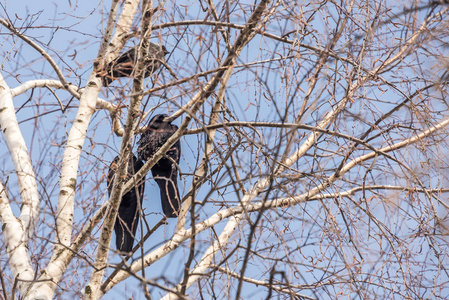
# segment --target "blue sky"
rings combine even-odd
[[[90,73],[107,19],[109,2],[27,1],[8,1],[0,11],[4,18],[6,13],[16,27],[33,27],[20,30],[40,43],[56,61],[69,81],[80,86],[84,85]],[[229,83],[226,101],[236,119],[247,121],[292,121],[301,105],[300,101],[289,102],[294,92],[304,96],[293,84],[286,88],[285,81],[288,70],[297,76],[296,82],[302,90],[307,90],[316,55],[304,49],[296,52],[281,43],[256,36],[240,57],[239,64],[283,56],[300,54],[302,66],[296,59],[286,59],[283,64],[265,63],[253,69],[237,68]],[[38,229],[39,240],[31,247],[35,253],[49,250],[52,239],[47,226],[52,226],[58,190],[59,170],[64,143],[76,110],[77,100],[71,100],[70,95],[63,91],[54,91],[63,104],[72,106],[63,114],[54,94],[47,89],[36,89],[14,99],[16,107],[24,106],[18,113],[21,128],[30,150],[37,173],[42,202],[42,222]],[[80,178],[75,219],[78,229],[107,198],[105,178],[109,163],[117,154],[122,139],[112,134],[109,115],[102,110],[94,114],[85,144],[79,171]],[[278,235],[266,233],[275,228],[285,229],[284,239],[298,246],[298,252],[310,259],[329,254],[329,261],[335,253],[323,251],[309,238],[310,234],[331,239],[333,228],[324,222],[328,212],[337,217],[341,207],[331,201],[327,212],[320,203],[314,202],[267,214],[263,222],[267,239],[259,242],[258,247],[269,247],[272,240],[277,242]],[[218,43],[207,26],[180,26],[154,31],[152,41],[164,43],[171,52],[168,63],[180,78],[217,67],[217,56],[226,54],[223,42],[219,43],[221,51],[208,51]],[[2,74],[12,88],[27,80],[46,78],[58,79],[56,75],[37,52],[21,41],[11,37],[5,28],[0,28],[0,50],[4,56]],[[358,95],[343,117],[330,129],[355,136],[367,129],[371,122],[403,100],[403,96],[393,90],[381,91],[375,82]],[[326,65],[323,78],[311,97],[317,99],[306,113],[304,123],[314,125],[346,92],[347,79],[344,75],[351,70],[350,66],[332,61]],[[154,113],[171,113],[177,110],[177,105],[185,104],[205,80],[201,78],[196,82],[165,90],[144,99],[146,110],[155,108]],[[157,262],[145,271],[147,276],[163,284],[167,281],[177,284],[182,278],[182,271],[189,247],[188,242],[167,257]],[[181,176],[180,189],[182,194],[186,193],[204,146],[204,136],[191,135],[182,138],[183,150],[180,166],[185,175]],[[248,144],[241,142],[235,153],[235,158],[242,167],[241,174],[245,180],[245,187],[250,188],[270,167],[263,154],[253,151],[248,159]],[[213,199],[198,212],[202,218],[217,211],[220,204],[237,203],[238,196],[232,187],[222,188],[223,194],[207,194],[211,189],[228,184],[228,178],[219,174],[201,189],[197,200]],[[340,162],[332,153],[348,141],[329,139],[324,136],[317,142],[317,148],[294,167],[305,172],[316,168],[314,155],[324,154],[323,175]],[[405,238],[414,233],[416,224],[405,222],[388,203],[376,202],[369,210]],[[170,11],[157,20],[156,24],[173,21],[204,19],[206,14],[195,0],[183,4],[169,3]],[[322,25],[328,22],[330,29],[336,20],[317,13],[311,21],[316,32],[304,34],[301,41],[316,47],[322,46],[333,33]],[[150,228],[161,219],[158,188],[152,180],[147,180],[144,212]],[[114,103],[126,102],[131,89],[130,79],[115,81],[108,90],[103,88],[99,96]],[[136,279],[130,278],[105,295],[105,299],[124,299],[132,294],[135,299],[145,299]],[[149,252],[171,237],[176,221],[171,220],[146,242],[144,251]],[[261,142],[252,130],[248,135],[265,147],[265,151],[275,152],[281,131],[262,128],[263,138]],[[6,151],[0,153],[1,178],[9,177],[9,186],[14,186],[15,180],[4,141],[0,138],[0,147]],[[75,283],[86,282],[90,272],[77,274],[77,269],[89,270],[81,260],[72,264],[66,276]],[[303,265],[297,267],[296,273],[304,275],[298,281],[316,282],[324,273],[319,269]],[[419,61],[413,66],[424,68],[423,73],[437,73],[435,60],[425,60],[423,52],[406,59]],[[365,172],[380,184],[387,183],[384,174],[371,173],[361,166],[341,186],[348,186]],[[281,20],[270,24],[266,31],[279,35],[297,29],[288,21]],[[211,230],[198,235],[198,258],[215,235]],[[256,259],[246,275],[268,277],[262,260]],[[399,86],[403,78],[415,76],[409,68],[388,75],[388,79]],[[256,300],[266,295],[266,290],[245,283],[244,300],[252,293]],[[385,252],[391,251],[388,242],[366,235],[367,248],[378,243]],[[384,257],[374,251],[364,255],[375,266],[382,265]],[[233,6],[233,22],[243,25],[246,15],[239,12],[240,7]],[[296,182],[296,189],[303,191],[320,181],[318,177],[314,180]],[[238,143],[224,135],[217,135],[217,144],[224,147]],[[415,215],[419,209],[410,204],[397,209],[405,214]],[[197,117],[207,120],[212,98],[205,105]],[[156,85],[173,81],[169,73],[162,71]],[[405,111],[394,115],[398,122],[414,118]],[[435,101],[432,108],[441,110],[441,119],[447,116],[443,103]],[[356,217],[359,210],[345,202],[349,216]],[[351,40],[360,43],[356,36],[364,31],[352,23],[354,32]],[[404,155],[410,160],[423,159],[423,153]],[[81,253],[92,258],[95,249],[89,246]],[[303,10],[313,11],[313,7],[301,7],[299,3],[291,15]],[[246,242],[236,236],[228,248]],[[414,90],[424,83],[418,78],[414,85],[403,90]],[[373,226],[367,218],[361,218],[359,226]],[[326,80],[336,74],[335,86],[326,84]],[[374,55],[362,63],[368,66],[378,58]],[[158,298],[162,292],[154,287],[151,291],[154,298]],[[437,175],[427,183],[440,186]],[[394,29],[393,37],[399,38],[405,32]],[[12,199],[19,199],[18,191],[11,188]],[[293,272],[285,266],[276,266],[278,271]],[[368,199],[376,198],[376,194],[368,192],[364,196]],[[391,133],[392,138],[401,138],[401,131]],[[219,234],[223,226],[223,222],[213,229]],[[111,263],[118,263],[118,256],[111,255]],[[381,45],[377,45],[379,58],[383,58]],[[348,248],[344,254],[359,255]],[[424,255],[415,257],[418,262],[426,259]],[[385,172],[391,172],[390,165],[385,163]],[[394,183],[404,183],[405,179],[397,178]],[[411,248],[416,247],[422,241],[417,239]],[[137,40],[130,40],[126,47],[132,46]],[[373,101],[379,110],[371,110]],[[295,222],[290,222],[291,215],[298,218]],[[241,231],[249,230],[249,226],[243,226]],[[339,225],[344,228],[343,221],[339,218]],[[281,253],[288,250],[278,246]],[[151,87],[152,81],[147,78],[147,84]],[[236,272],[242,265],[236,263]],[[336,9],[329,6],[330,14]],[[324,223],[312,222],[317,218]],[[358,195],[355,201],[363,201]],[[396,195],[392,192],[393,203]]]

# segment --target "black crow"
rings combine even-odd
[[[166,157],[162,157],[151,169],[153,177],[160,188],[161,202],[164,214],[170,218],[174,218],[178,216],[181,200],[177,185],[177,178],[178,172],[176,164],[179,164],[181,149],[180,141],[178,140],[166,153]],[[138,143],[138,155],[139,159],[148,161],[158,150],[173,134],[179,127],[168,122],[163,122],[167,115],[161,114],[153,117],[147,126],[146,130],[141,134],[141,138]]]
[[[107,86],[118,77],[130,77],[136,64],[136,47],[134,47],[124,53],[109,63],[102,77],[103,86]],[[160,61],[164,61],[164,56],[169,53],[163,45],[150,42],[148,54],[148,60],[146,69],[144,77],[148,77],[155,71],[160,68],[161,64]]]
[[[135,236],[139,220],[139,207],[141,207],[145,185],[145,178],[142,178],[131,190],[124,195],[122,197],[118,212],[117,218],[114,226],[114,230],[116,235],[116,247],[118,251],[128,253],[132,251]],[[125,180],[128,180],[133,175],[143,166],[143,162],[137,159],[135,155],[133,155],[128,164],[128,173]],[[108,193],[110,197],[112,190],[112,183],[113,183],[119,157],[116,157],[111,164],[109,169],[107,181],[108,183]]]

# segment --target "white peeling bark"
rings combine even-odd
[[[116,28],[113,36],[106,51],[105,58],[105,62],[107,63],[111,61],[118,56],[124,45],[126,41],[123,37],[128,33],[138,7],[139,1],[133,0],[125,1],[119,18],[116,24]]]
[[[23,241],[27,242],[29,237],[33,232],[39,216],[39,198],[35,176],[31,161],[26,144],[19,127],[14,108],[10,90],[0,73],[0,124],[13,162],[16,170],[22,203],[20,218],[26,234]]]
[[[96,100],[99,92],[100,80],[91,74],[89,85],[93,80],[97,85],[88,86],[80,98],[80,105],[76,116],[68,137],[65,150],[63,155],[61,172],[60,185],[56,225],[57,238],[55,248],[55,253],[60,248],[70,246],[73,219],[74,201],[74,196],[76,185],[76,180],[81,152],[86,136],[89,123],[96,106]]]
[[[27,245],[23,240],[25,233],[21,222],[14,215],[9,204],[9,200],[4,187],[0,181],[0,220],[6,248],[6,252],[8,256],[11,271],[14,278],[18,278],[24,280],[33,280],[34,276]],[[18,283],[18,288],[20,293],[25,294],[29,284],[19,280]]]
[[[12,104],[12,92],[16,95],[39,85],[45,86],[62,87],[80,100],[79,109],[69,134],[63,156],[57,214],[55,243],[51,260],[46,269],[42,270],[38,283],[31,282],[35,279],[35,273],[31,266],[26,243],[26,228],[32,228],[28,232],[32,235],[36,223],[39,210],[38,198],[29,200],[32,190],[26,185],[20,187],[23,203],[22,213],[19,220],[13,215],[5,194],[3,187],[0,191],[2,197],[0,204],[0,219],[6,231],[5,236],[7,248],[10,259],[10,264],[14,276],[24,280],[18,282],[18,289],[25,299],[31,299],[48,300],[52,299],[57,285],[71,260],[70,250],[73,225],[74,196],[80,156],[85,139],[89,123],[97,105],[112,112],[115,108],[105,101],[98,101],[98,94],[101,87],[100,79],[93,72],[90,76],[86,90],[77,90],[73,85],[68,85],[61,74],[59,83],[48,81],[31,81],[12,91],[7,87],[2,77],[0,83],[0,106],[6,118],[0,118],[2,128],[10,132],[14,139],[10,139],[14,148],[14,153],[27,154],[25,144],[18,128],[12,121],[15,117],[14,108]],[[16,165],[19,178],[19,185],[25,182],[22,178],[31,177],[34,181],[34,175],[29,157],[17,155],[17,161],[21,164],[19,169]],[[123,11],[129,12],[130,4],[135,9],[139,1],[126,1]],[[123,21],[121,18],[115,36],[121,36]],[[126,19],[128,29],[133,17],[134,11]],[[29,164],[29,170],[22,166]],[[34,194],[38,195],[36,187]],[[39,47],[33,47],[39,51]],[[45,57],[45,53],[39,52]],[[51,58],[47,58],[51,64]],[[24,39],[24,35],[19,35]],[[7,102],[5,106],[3,102]]]
[[[25,280],[33,280],[34,276],[34,271],[31,264],[27,244],[34,231],[39,215],[39,198],[35,176],[26,144],[19,127],[17,120],[10,90],[0,73],[0,127],[4,136],[16,171],[22,204],[20,217],[16,218],[11,209],[6,192],[5,188],[0,182],[0,219],[10,266],[13,276]],[[30,283],[19,281],[18,284],[19,291],[24,294]]]
[[[66,251],[71,245],[71,241],[73,225],[74,198],[76,186],[76,180],[78,172],[79,162],[89,123],[95,110],[97,98],[101,84],[99,79],[93,73],[89,79],[88,84],[80,99],[80,105],[68,137],[65,150],[63,155],[61,173],[56,224],[56,230],[55,243],[51,260],[39,279],[44,281],[36,283],[24,299],[51,299],[56,287],[57,282],[59,282],[66,269],[69,262],[66,258]],[[41,291],[47,291],[50,297],[44,298]]]

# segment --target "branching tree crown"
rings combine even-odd
[[[1,5],[0,142],[0,299],[65,299],[71,298],[106,299],[436,299],[448,296],[449,164],[448,129],[449,4],[445,1],[268,1],[162,1],[115,0],[86,3],[69,1],[57,4],[44,1],[21,4],[5,2]],[[182,145],[178,184],[183,203],[178,218],[168,219],[162,214],[158,188],[150,170],[178,140]],[[133,252],[125,257],[115,250],[113,229],[121,199],[143,177],[146,185]],[[137,143],[150,118],[163,113],[179,128],[136,174],[127,179],[127,163],[131,155],[137,153]],[[111,61],[134,46],[136,58],[132,76],[120,78],[103,88],[102,75]],[[168,52],[157,71],[144,79],[150,42],[164,45]],[[108,196],[106,181],[110,162],[119,156],[113,188]]]

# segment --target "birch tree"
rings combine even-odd
[[[0,220],[2,227],[0,242],[0,299],[132,299],[425,299],[446,298],[449,292],[448,255],[449,202],[448,127],[449,6],[446,1],[271,1],[188,1],[184,3],[145,0],[111,1],[104,2],[51,4],[55,12],[49,13],[50,2],[42,1],[45,11],[7,3],[1,7],[0,138]],[[168,219],[162,214],[158,188],[149,171],[179,139],[182,145],[179,187],[183,202],[178,218]],[[143,177],[147,186],[132,254],[121,256],[115,248],[113,229],[121,199]],[[125,181],[128,157],[137,151],[137,141],[152,115],[165,113],[180,128],[132,178]],[[100,77],[110,62],[132,46],[138,58],[132,76],[116,80],[105,88]],[[147,78],[143,77],[149,41],[163,44],[169,52],[162,67]],[[118,155],[119,161],[111,194],[107,193],[106,178],[111,161]]]

